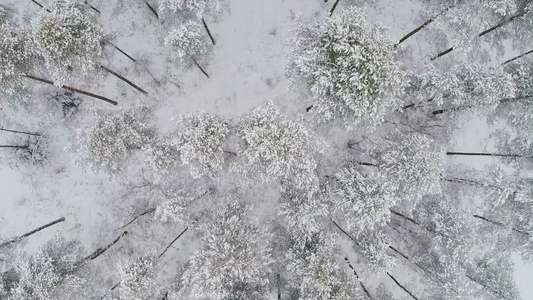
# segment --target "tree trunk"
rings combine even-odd
[[[440,53],[436,56],[431,58],[431,62],[432,61],[445,55],[448,54],[454,50],[454,47],[452,47]]]
[[[483,156],[500,157],[504,157],[523,158],[532,158],[529,156],[527,156],[515,154],[509,154],[489,153],[469,152],[446,152],[446,155],[454,156]]]
[[[349,267],[353,272],[356,278],[359,282],[361,287],[365,293],[368,297],[369,299],[373,299],[365,286],[360,279],[359,275],[357,273],[347,257],[344,257],[345,261]]]
[[[504,65],[518,59],[530,54],[533,53],[533,50],[531,50],[529,51],[524,53],[517,56],[506,61],[501,64]]]
[[[23,149],[27,149],[30,147],[27,145],[0,145],[0,148],[12,148]]]
[[[129,55],[118,47],[112,43],[110,42],[111,45],[120,52],[134,62],[136,62],[136,60]]]
[[[473,215],[474,218],[477,218],[495,225],[501,226],[505,226],[506,225],[502,223],[497,221],[491,220],[485,217],[478,215]],[[530,236],[532,234],[530,233],[522,230],[516,229],[518,228],[511,227],[512,231],[513,231],[526,235]]]
[[[155,9],[146,1],[145,2],[145,3],[151,11],[156,17],[159,21],[159,17]]]
[[[340,0],[336,0],[336,1],[330,11],[330,12],[329,16],[331,17],[337,6]]]
[[[409,260],[408,256],[407,256],[395,248],[389,245],[389,249],[390,249],[401,256],[407,260]]]
[[[398,45],[399,45],[409,38],[414,35],[421,30],[427,26],[435,20],[432,18],[413,30],[403,37],[401,38],[397,44]]]
[[[41,136],[41,134],[34,133],[21,131],[13,130],[8,129],[0,128],[0,131],[4,131],[8,132],[24,134],[36,136]]]
[[[51,12],[50,10],[46,8],[38,2],[34,0],[30,0],[41,8],[47,11],[47,12]]]
[[[409,290],[402,285],[388,272],[387,273],[387,274],[395,283],[397,285],[403,290],[410,295],[413,299],[418,300],[418,298],[412,294]]]
[[[155,208],[151,208],[141,213],[136,216],[130,221],[118,229],[122,229],[134,222],[134,221],[140,217],[155,211],[157,209]]]
[[[396,215],[416,225],[421,225],[417,222],[412,218],[408,217],[403,214],[392,209],[389,209],[389,211],[395,215]]]
[[[100,65],[101,68],[118,78],[125,82],[132,87],[146,95],[148,95],[148,92],[145,91],[130,81],[119,74],[113,71],[102,65]]]
[[[63,217],[44,225],[37,228],[31,231],[20,236],[0,244],[0,248],[6,246],[10,244],[15,243],[26,237],[30,236],[38,232],[54,225],[61,222],[65,221],[65,218]]]
[[[277,292],[278,294],[277,299],[280,300],[281,300],[281,278],[279,272],[276,276],[277,286]]]
[[[95,98],[102,100],[111,104],[115,105],[119,104],[117,102],[108,98],[102,96],[87,92],[67,86],[64,85],[60,87],[62,88],[76,93],[78,93]],[[38,81],[51,85],[55,85],[53,84],[55,83],[49,80],[29,75],[23,75],[24,77]]]
[[[88,1],[86,0],[85,3],[87,5],[93,10],[97,12],[99,14],[101,14],[101,12],[96,8],[88,3]]]
[[[84,258],[80,263],[82,263],[88,260],[93,260],[95,259],[104,253],[121,239],[121,237],[122,237],[128,234],[128,233],[129,232],[125,231],[112,242],[105,247],[103,248],[99,248],[91,254]]]
[[[306,108],[306,112],[309,112],[314,106],[315,105],[311,105]]]
[[[202,22],[204,27],[207,32],[210,39],[213,45],[216,45],[216,42],[209,29],[206,23],[204,18],[202,16]]]
[[[177,237],[173,239],[165,249],[159,254],[158,258],[161,258],[167,251],[172,245],[175,242],[190,228],[188,227],[186,227]]]
[[[193,61],[196,65],[207,78],[211,78],[210,77],[206,71],[201,67],[195,59],[193,59]]]

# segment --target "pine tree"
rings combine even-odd
[[[192,62],[198,65],[198,61],[207,54],[209,49],[208,45],[208,41],[203,33],[202,26],[197,21],[189,20],[179,25],[174,29],[165,37],[164,44],[167,47],[172,47],[173,57],[181,66],[189,66]]]
[[[216,171],[221,169],[224,162],[224,146],[229,133],[229,128],[227,123],[217,116],[201,111],[195,114],[191,114],[180,117],[177,122],[179,130],[178,137],[173,141],[181,155],[181,159],[184,165],[189,165],[192,178],[199,178],[205,175],[211,175]]]
[[[0,47],[2,50],[2,54],[0,57],[0,65],[3,65],[0,69],[0,93],[7,98],[14,97],[18,97],[24,95],[28,80],[24,78],[23,75],[30,73],[35,63],[38,62],[38,56],[35,54],[33,40],[30,31],[25,28],[15,26],[6,11],[0,6]]]
[[[154,292],[156,285],[155,278],[157,274],[157,262],[155,257],[150,255],[145,256],[141,256],[131,261],[125,263],[121,263],[118,265],[118,269],[120,277],[120,284],[119,289],[120,299],[135,300],[141,300],[150,298],[154,296]]]
[[[73,74],[80,74],[86,77],[98,70],[101,62],[105,55],[104,48],[109,39],[105,34],[102,28],[94,23],[88,6],[77,0],[53,0],[50,7],[51,12],[41,11],[38,17],[33,22],[34,37],[36,44],[36,51],[43,57],[45,66],[55,84],[60,87],[69,81]]]
[[[318,179],[316,173],[317,164],[314,156],[322,151],[324,145],[315,134],[298,122],[286,119],[271,101],[265,105],[254,109],[252,113],[241,117],[237,125],[238,134],[243,142],[243,149],[239,154],[243,159],[236,169],[246,174],[258,174],[263,182],[270,182],[274,180],[280,180],[292,185],[296,188],[311,193],[316,192],[318,185]]]
[[[195,299],[206,297],[215,300],[244,299],[268,299],[268,282],[269,266],[272,262],[268,245],[269,236],[246,218],[247,207],[236,202],[229,202],[214,214],[212,221],[199,226],[203,235],[201,249],[195,252],[189,263],[188,267],[181,278],[183,288],[180,299],[189,296]]]
[[[72,149],[76,151],[76,160],[83,165],[88,165],[94,172],[102,170],[107,172],[112,178],[124,176],[124,172],[127,167],[127,163],[135,151],[140,149],[147,144],[150,138],[153,134],[150,129],[140,118],[142,111],[130,110],[112,114],[107,114],[97,113],[97,119],[95,124],[77,132],[77,142],[72,145]]]
[[[493,295],[496,299],[509,300],[521,300],[519,291],[514,281],[513,274],[514,270],[512,262],[509,257],[491,258],[491,256],[487,255],[480,260],[476,265],[476,267],[469,271],[466,276],[475,283],[482,287],[482,290],[490,295]]]
[[[293,43],[293,53],[288,66],[290,76],[295,81],[301,79],[308,84],[315,101],[312,109],[318,114],[321,121],[330,121],[337,118],[342,120],[348,129],[353,130],[363,121],[372,127],[383,122],[385,114],[389,109],[399,107],[404,85],[403,76],[395,59],[395,51],[394,43],[386,36],[384,28],[379,25],[369,26],[365,23],[363,12],[355,8],[349,8],[333,18],[327,20],[319,26],[315,25],[310,28],[301,25],[297,28]]]
[[[180,160],[180,156],[175,144],[170,138],[163,137],[161,138],[153,138],[147,143],[143,146],[143,150],[146,155],[146,161],[154,171],[154,178],[156,182],[159,182],[163,176],[168,175],[171,171],[175,167],[179,164]]]

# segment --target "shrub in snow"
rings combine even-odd
[[[180,292],[180,300],[189,295],[192,299],[204,299],[201,297],[208,297],[214,300],[239,299],[269,299],[268,286],[269,266],[271,262],[270,251],[268,244],[269,235],[255,225],[246,218],[247,208],[235,202],[230,202],[215,214],[211,221],[201,226],[202,238],[202,247],[196,251],[190,260],[188,267],[181,278],[183,288]]]
[[[296,31],[296,35],[293,44],[293,53],[288,68],[292,80],[302,78],[309,86],[314,98],[313,110],[320,115],[320,120],[329,121],[338,118],[342,119],[346,127],[351,130],[355,129],[361,122],[365,121],[372,127],[382,122],[388,109],[398,107],[401,103],[399,96],[403,94],[404,78],[394,57],[396,51],[393,42],[386,36],[384,28],[380,25],[368,26],[365,21],[363,12],[355,8],[349,8],[332,18],[327,20],[320,26],[307,28],[302,25]]]
[[[164,42],[164,46],[172,48],[174,59],[183,66],[187,66],[193,62],[198,60],[207,54],[208,50],[209,41],[207,38],[203,28],[197,21],[189,20],[173,29],[165,39]]]
[[[179,136],[173,141],[180,153],[183,164],[189,166],[192,177],[199,178],[202,176],[211,174],[216,171],[221,169],[224,161],[224,151],[223,147],[229,132],[228,125],[220,117],[201,111],[200,112],[183,116],[177,120],[179,131]]]
[[[119,289],[119,293],[122,299],[135,300],[141,300],[153,297],[156,286],[155,278],[157,274],[157,258],[149,255],[138,257],[137,259],[124,263],[120,263],[118,266],[119,275],[121,280]]]
[[[77,161],[88,166],[94,171],[103,170],[107,172],[113,177],[118,177],[122,176],[129,160],[135,151],[140,149],[147,144],[153,134],[146,124],[138,118],[140,114],[132,110],[119,112],[112,114],[97,114],[97,120],[95,124],[79,131],[77,135],[77,144],[72,148],[76,148]]]
[[[94,23],[87,5],[81,1],[75,0],[53,0],[49,8],[52,12],[41,11],[38,17],[33,21],[34,35],[36,46],[36,51],[44,58],[45,66],[50,73],[52,79],[56,85],[60,86],[68,82],[70,77],[74,74],[80,73],[86,77],[94,71],[98,69],[100,62],[104,56],[104,48],[108,40],[102,28]]]
[[[237,126],[239,135],[244,143],[242,152],[243,160],[237,169],[245,173],[251,172],[259,175],[264,182],[279,180],[289,183],[298,189],[312,193],[318,189],[318,179],[315,170],[317,166],[314,156],[326,146],[315,134],[298,122],[286,119],[271,101],[264,106],[254,109],[252,113],[241,117]]]
[[[12,22],[4,9],[0,7],[0,49],[2,49],[2,55],[0,55],[0,86],[0,94],[7,97],[11,97],[23,94],[29,79],[22,78],[22,75],[31,73],[34,64],[38,61],[30,31],[24,28],[15,26]]]

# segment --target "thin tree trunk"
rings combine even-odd
[[[277,299],[280,300],[281,300],[281,278],[279,272],[276,276],[277,286],[277,292],[278,294]]]
[[[523,12],[513,16],[507,20],[503,21],[492,27],[486,30],[485,30],[478,34],[478,37],[481,37],[501,27],[510,23],[516,19],[526,14]],[[455,47],[452,47],[440,53],[436,56],[430,59],[434,60],[447,54],[453,51]]]
[[[159,254],[158,258],[161,258],[167,251],[172,245],[175,242],[190,228],[188,227],[186,227],[177,237],[173,239],[165,249]]]
[[[193,61],[196,65],[207,78],[211,78],[210,77],[206,71],[201,67],[195,59],[193,59]]]
[[[501,226],[505,226],[506,225],[502,223],[497,221],[491,220],[485,217],[478,215],[473,215],[474,218],[477,218],[485,221],[495,225]],[[531,233],[511,227],[512,230],[519,233],[530,236],[531,234]]]
[[[88,3],[88,1],[85,1],[85,4],[89,6],[91,9],[95,11],[99,14],[101,14],[101,12],[96,8]]]
[[[389,209],[389,211],[395,215],[396,215],[416,225],[421,225],[417,222],[412,218],[408,217],[403,214],[396,211],[392,209]]]
[[[41,8],[47,11],[47,12],[51,12],[50,10],[46,8],[38,2],[34,0],[30,0]]]
[[[366,162],[361,162],[357,161],[359,162],[355,162],[360,165],[367,166],[377,167],[378,165],[372,163]],[[349,148],[351,148],[350,146]]]
[[[13,130],[8,129],[0,128],[0,131],[4,131],[8,132],[24,134],[36,136],[41,136],[41,134],[34,133],[21,131]]]
[[[31,231],[20,236],[0,244],[0,248],[19,241],[24,238],[32,235],[40,231],[59,223],[65,221],[65,217],[63,217],[56,220],[39,227]]]
[[[518,59],[530,54],[533,53],[533,50],[531,50],[529,51],[524,53],[517,56],[506,61],[501,64],[504,65]]]
[[[403,290],[410,295],[413,299],[417,300],[419,299],[415,296],[406,288],[401,284],[388,272],[387,273],[387,274],[395,283],[397,285]]]
[[[159,17],[155,9],[146,1],[145,2],[145,3],[151,11],[156,17],[159,21]]]
[[[0,145],[0,148],[12,148],[23,149],[27,149],[30,147],[27,145]]]
[[[202,16],[202,22],[204,27],[207,32],[210,39],[213,45],[216,45],[216,42],[209,29],[206,23],[204,18]]]
[[[406,105],[401,108],[402,109],[404,110],[410,108],[416,107],[416,103],[413,103]],[[426,102],[431,102],[435,99],[433,98],[429,98],[431,99],[426,100]]]
[[[95,259],[104,253],[115,244],[124,236],[128,234],[128,233],[129,232],[125,231],[120,235],[112,242],[105,247],[103,248],[99,248],[94,252],[86,257],[80,262],[83,262],[89,260],[93,260]]]
[[[432,112],[432,115],[436,115],[445,113],[445,112],[462,110],[463,109],[471,108],[474,106],[468,105],[463,105],[465,106],[461,106],[450,108],[436,110]],[[528,99],[533,97],[533,95],[526,95],[524,96],[500,99],[498,102],[503,103]]]
[[[102,65],[100,65],[101,68],[118,78],[125,82],[132,87],[146,95],[148,95],[148,92],[145,91],[130,81],[119,74]]]
[[[421,30],[427,26],[434,21],[434,18],[431,18],[421,25],[400,39],[397,45],[399,45],[409,38],[414,35]]]
[[[389,245],[389,249],[393,250],[393,251],[401,256],[407,260],[409,260],[408,256],[407,256],[395,248]]]
[[[105,97],[91,93],[87,92],[67,86],[64,85],[60,87],[62,88],[76,93],[78,93],[95,98],[102,100],[111,104],[115,105],[119,104],[117,102]],[[29,75],[23,75],[24,77],[38,81],[51,85],[55,85],[53,84],[55,83],[49,80]]]
[[[330,15],[329,16],[331,17],[338,4],[340,0],[336,0],[336,1],[330,11]]]
[[[134,62],[136,62],[136,60],[129,55],[118,47],[112,43],[110,43],[112,46],[124,55]]]
[[[118,229],[122,229],[124,228],[132,223],[140,217],[155,211],[157,209],[155,208],[151,208],[141,213],[136,216],[130,221]]]
[[[306,110],[308,113],[314,106],[315,105],[311,105],[307,107]]]
[[[348,233],[335,222],[334,220],[330,219],[333,224],[344,234],[358,245],[359,245],[355,239]]]
[[[515,154],[508,154],[490,153],[470,152],[446,152],[446,155],[455,156],[482,156],[501,157],[505,157],[524,158],[531,158],[528,156],[521,155]]]
[[[369,299],[373,299],[365,286],[360,279],[360,277],[357,273],[347,257],[344,257],[345,261],[348,265],[349,267],[353,272],[355,276],[358,280],[361,287],[365,293],[368,297]]]

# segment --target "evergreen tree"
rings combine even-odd
[[[171,47],[173,57],[181,66],[188,66],[192,63],[198,64],[198,60],[199,60],[208,53],[209,47],[208,48],[209,42],[203,32],[202,26],[196,21],[192,20],[189,20],[181,24],[180,24],[165,37],[164,44],[167,47]]]
[[[290,76],[295,80],[302,79],[308,84],[315,100],[312,110],[316,111],[321,121],[328,121],[338,118],[342,120],[348,129],[353,130],[364,120],[372,127],[383,122],[385,114],[389,109],[399,107],[404,85],[403,74],[395,59],[395,49],[394,44],[387,36],[383,27],[379,25],[367,26],[363,12],[355,8],[349,8],[319,26],[315,25],[310,28],[301,25],[296,31],[293,43],[293,53],[288,67]]]
[[[154,292],[156,285],[155,278],[157,274],[157,262],[154,256],[146,255],[148,256],[141,256],[131,261],[124,263],[120,263],[118,266],[119,273],[121,281],[119,289],[120,299],[129,300],[141,300],[150,298],[154,296]]]

